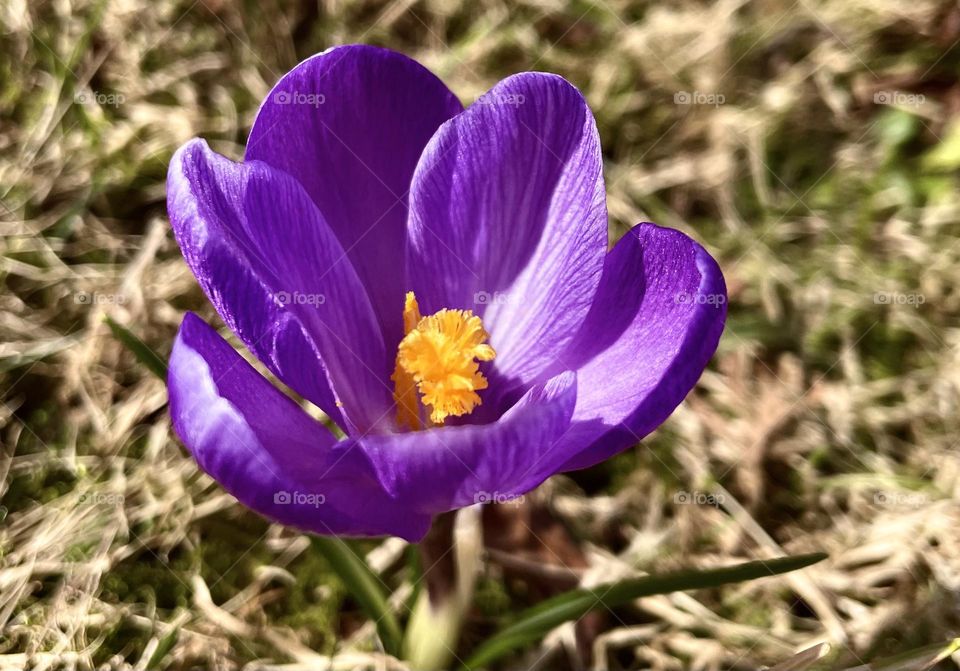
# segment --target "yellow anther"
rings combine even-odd
[[[391,377],[394,382],[394,398],[398,408],[398,422],[414,431],[422,429],[417,392],[417,385],[412,375],[400,365],[400,355],[398,351],[394,372]],[[403,314],[404,330],[405,335],[411,333],[417,326],[421,319],[418,304],[413,292],[407,292],[405,302]]]
[[[477,392],[488,387],[487,380],[479,370],[478,361],[490,361],[496,356],[494,349],[486,343],[489,337],[480,318],[468,310],[443,309],[428,317],[421,317],[414,292],[407,292],[405,301],[404,316],[405,336],[399,345],[395,369],[392,378],[395,383],[394,395],[398,405],[398,420],[414,430],[422,428],[416,392],[420,393],[420,401],[430,408],[430,421],[441,425],[448,416],[461,416],[469,413],[482,402]]]

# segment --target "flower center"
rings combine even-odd
[[[391,377],[395,384],[394,397],[398,405],[398,421],[414,430],[422,428],[418,400],[430,408],[430,422],[441,425],[447,417],[469,414],[481,401],[477,391],[487,388],[488,382],[479,369],[479,361],[491,361],[496,354],[493,348],[484,342],[489,338],[480,318],[468,310],[443,309],[426,317],[422,317],[413,292],[407,292],[403,315],[405,334],[398,348],[395,371]]]

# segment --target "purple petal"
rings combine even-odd
[[[316,533],[344,535],[397,535],[413,541],[420,539],[429,527],[430,517],[399,506],[380,486],[362,450],[346,442],[337,443],[328,430],[312,419],[250,366],[214,330],[193,314],[186,314],[172,352],[169,371],[170,411],[175,431],[203,469],[246,506],[275,521]]]
[[[377,469],[379,479],[394,497],[416,510],[433,514],[465,506],[518,496],[534,487],[558,470],[568,456],[556,450],[569,426],[576,398],[576,376],[568,371],[532,389],[494,424],[454,426],[430,429],[425,431],[361,439],[359,443]]]
[[[570,342],[588,312],[601,275],[607,237],[605,200],[599,139],[593,118],[580,92],[560,77],[539,73],[524,73],[503,80],[462,114],[443,125],[426,148],[412,180],[408,263],[413,286],[425,314],[443,308],[470,308],[482,315],[497,354],[494,367],[498,375],[526,383],[537,377]]]
[[[565,464],[563,470],[583,468],[599,462],[637,442],[667,419],[696,383],[716,349],[726,318],[726,287],[717,262],[699,245],[678,231],[644,223],[633,228],[609,253],[596,301],[577,339],[560,358],[562,367],[577,371],[579,391],[572,427],[565,440],[587,447]]]
[[[391,389],[387,383],[390,364],[377,322],[364,290],[338,242],[302,187],[292,178],[259,162],[235,163],[211,151],[202,140],[194,140],[178,150],[171,163],[168,179],[168,210],[175,233],[186,260],[219,313],[246,345],[293,387],[322,402],[329,413],[337,407],[321,394],[328,381],[341,405],[346,428],[353,433],[389,428],[393,421]]]
[[[404,253],[406,234],[407,196],[413,171],[424,147],[440,124],[463,110],[458,100],[434,75],[413,60],[391,51],[362,44],[334,48],[302,62],[279,81],[260,108],[248,141],[245,158],[261,160],[292,175],[304,186],[346,251],[370,297],[389,347],[394,347],[402,336],[403,295],[407,289]]]

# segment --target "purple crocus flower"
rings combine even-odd
[[[279,381],[323,410],[344,432],[339,438],[244,360],[216,331],[192,313],[185,316],[170,357],[170,409],[175,430],[202,468],[247,506],[273,520],[319,534],[394,535],[418,541],[438,513],[492,499],[523,494],[556,472],[589,467],[634,444],[664,421],[694,385],[716,348],[725,321],[725,285],[717,264],[699,244],[675,230],[640,223],[607,251],[607,216],[599,137],[591,112],[578,90],[558,75],[528,72],[506,78],[466,110],[438,78],[406,56],[371,46],[343,46],[305,60],[281,79],[259,109],[241,164],[222,157],[197,138],[177,150],[168,173],[168,211],[185,259],[227,326]]]

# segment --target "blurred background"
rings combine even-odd
[[[730,317],[718,353],[689,400],[643,445],[591,470],[554,477],[506,516],[532,532],[500,538],[507,551],[488,550],[461,644],[466,651],[513,614],[560,587],[604,578],[823,550],[831,559],[801,573],[718,589],[646,599],[589,618],[577,641],[566,627],[500,664],[500,668],[751,669],[784,662],[803,649],[829,640],[832,652],[812,668],[854,668],[902,653],[891,668],[930,668],[957,669],[948,641],[960,633],[960,458],[957,451],[960,374],[960,115],[960,4],[933,0],[722,0],[718,2],[508,0],[3,0],[0,4],[0,351],[0,668],[326,668],[395,668],[377,653],[370,626],[307,539],[248,512],[198,470],[171,433],[164,384],[111,335],[107,314],[164,357],[185,309],[220,324],[179,254],[164,213],[166,166],[175,148],[195,135],[207,138],[216,150],[239,159],[257,106],[275,81],[299,60],[333,45],[358,41],[391,47],[423,62],[468,104],[504,76],[529,69],[560,73],[583,91],[597,118],[604,149],[611,241],[644,219],[680,229],[702,242],[721,264],[730,290]],[[357,543],[401,603],[413,582],[404,542],[392,539]]]

